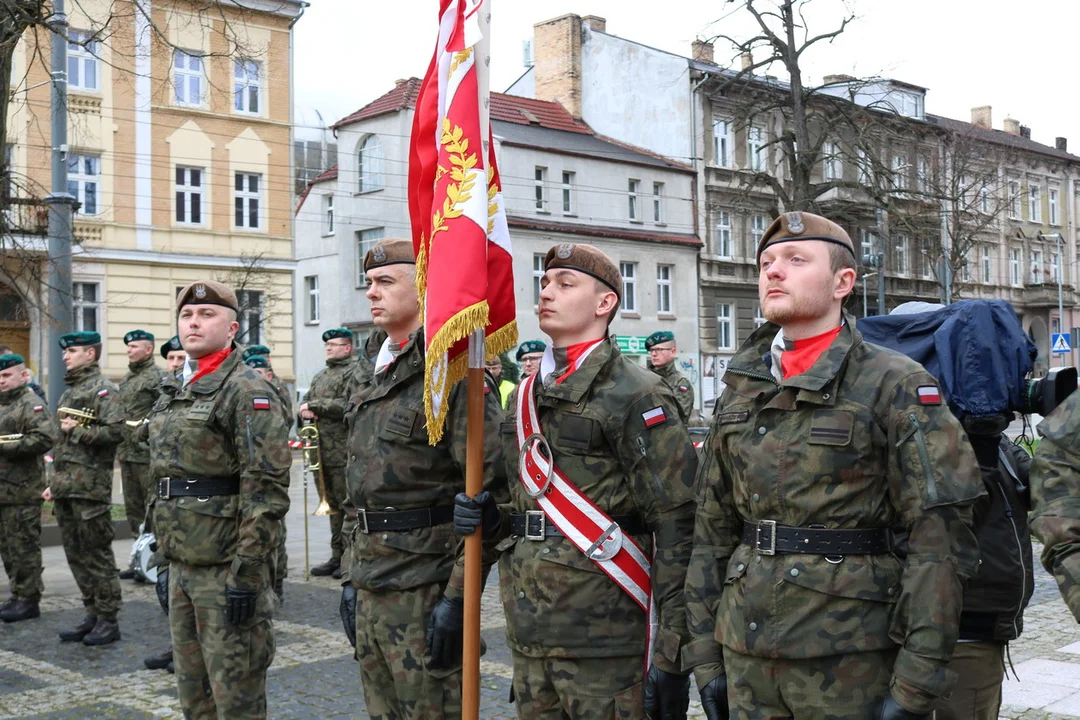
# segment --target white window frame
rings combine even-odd
[[[304,284],[306,299],[306,324],[312,325],[319,324],[320,320],[320,300],[319,275],[311,275],[304,278]]]
[[[542,279],[545,273],[544,265],[546,256],[545,253],[533,253],[533,260],[532,274],[533,282],[533,304],[534,308],[538,307],[541,291],[542,293]]]
[[[1030,253],[1030,280],[1032,285],[1040,285],[1044,284],[1043,262],[1042,251],[1037,249],[1032,249]]]
[[[960,270],[961,270],[961,282],[972,282],[972,277],[970,252],[965,253],[962,259]]]
[[[94,216],[102,213],[100,188],[101,168],[101,159],[98,155],[74,153],[69,153],[67,157],[68,167],[68,193],[76,197],[80,204],[78,214],[90,216]],[[92,201],[87,202],[88,196]],[[92,167],[92,171],[87,170]]]
[[[548,171],[548,167],[539,166],[535,166],[534,171],[535,207],[536,212],[545,214],[549,213],[548,204],[547,176]]]
[[[747,167],[751,170],[757,172],[763,172],[766,166],[767,153],[764,147],[766,144],[766,129],[760,126],[752,125],[747,127],[747,150],[748,154],[747,163]]]
[[[237,299],[240,310],[237,316],[237,320],[240,326],[236,335],[237,342],[244,345],[263,344],[266,339],[265,335],[264,320],[265,293],[260,290],[251,290],[237,290]]]
[[[822,146],[823,172],[823,179],[827,181],[842,179],[843,172],[842,161],[839,152],[839,144],[833,141],[825,141]]]
[[[233,224],[236,229],[255,231],[263,230],[263,218],[265,205],[262,199],[264,176],[260,173],[238,171],[234,173],[233,186],[234,199],[233,206]],[[238,221],[236,214],[238,200],[241,213]],[[251,190],[251,178],[255,179],[256,190]],[[254,208],[255,224],[252,224],[252,212]],[[241,186],[238,190],[236,186],[239,179]]]
[[[363,139],[356,152],[357,162],[358,192],[362,193],[378,191],[384,189],[384,160],[383,145],[379,136],[372,133]]]
[[[727,119],[713,118],[713,161],[716,166],[728,168],[734,167],[734,135],[731,121]]]
[[[173,56],[172,70],[174,89],[174,104],[181,107],[204,107],[206,98],[205,74],[203,59],[200,54],[193,54],[180,49],[174,49]],[[198,94],[196,101],[191,99],[192,94]]]
[[[876,235],[870,230],[866,228],[859,228],[860,242],[860,248],[862,255],[859,259],[860,263],[864,262],[867,257],[876,257]]]
[[[1007,197],[1007,212],[1009,219],[1020,220],[1020,198],[1021,188],[1019,180],[1008,180],[1006,185]]]
[[[767,225],[765,216],[760,214],[755,214],[750,216],[750,232],[751,242],[749,246],[755,253],[765,232]]]
[[[101,332],[101,306],[102,302],[101,293],[102,286],[100,282],[94,282],[74,281],[72,285],[72,307],[73,311],[72,326],[74,331],[88,331]],[[85,293],[86,287],[92,287],[94,291],[94,299],[86,300]],[[85,321],[89,310],[93,319],[93,327],[87,327]]]
[[[575,215],[574,198],[574,190],[575,172],[563,170],[562,173],[562,215],[571,216]]]
[[[987,185],[983,184],[979,190],[979,208],[981,213],[985,214],[989,214],[991,210],[991,190]]]
[[[675,269],[673,264],[657,264],[657,311],[659,315],[670,316],[674,315],[673,295],[672,290]]]
[[[235,112],[256,116],[263,114],[262,94],[261,90],[262,70],[262,65],[259,61],[246,59],[235,59],[234,64],[234,74],[233,81],[234,95],[233,106]]]
[[[907,190],[909,186],[908,174],[909,168],[906,154],[902,153],[894,153],[892,157],[892,161],[893,183],[896,190]]]
[[[637,277],[636,272],[638,263],[634,262],[620,262],[620,272],[622,276],[622,300],[620,310],[622,314],[638,314],[638,309],[636,290],[636,281]]]
[[[628,196],[628,214],[630,222],[642,222],[640,215],[640,180],[632,178],[628,180],[627,190]]]
[[[68,89],[79,91],[100,92],[100,65],[98,55],[100,51],[100,41],[94,39],[93,32],[72,29],[68,30]],[[89,74],[93,77],[92,83],[85,80]]]
[[[755,330],[759,328],[768,322],[767,318],[763,314],[762,309],[760,303],[755,306],[754,324]]]
[[[1050,282],[1055,284],[1059,282],[1059,276],[1061,271],[1059,255],[1056,251],[1049,252]]]
[[[983,246],[981,250],[981,266],[982,282],[985,284],[991,284],[993,276],[991,250],[989,246]]]
[[[715,248],[717,256],[723,259],[733,259],[732,217],[732,211],[721,209],[716,210],[716,226]]]
[[[1056,187],[1048,187],[1048,221],[1050,225],[1055,226],[1060,225],[1059,208],[1059,202],[1060,190]]]
[[[366,288],[368,284],[366,273],[364,269],[364,260],[368,251],[378,242],[385,237],[385,227],[374,227],[356,231],[356,244],[358,255],[358,273],[357,288]]]
[[[1010,285],[1017,287],[1022,286],[1021,259],[1022,251],[1018,248],[1010,248],[1009,252],[1010,274]]]
[[[917,189],[922,192],[928,191],[930,186],[930,169],[929,158],[924,154],[917,154],[917,160],[916,175]]]
[[[658,225],[665,225],[664,208],[664,192],[665,184],[662,182],[653,182],[653,222]]]
[[[1041,185],[1033,182],[1029,181],[1028,218],[1029,222],[1042,223],[1041,212]]]
[[[863,185],[870,185],[871,181],[871,169],[869,166],[869,159],[865,148],[859,147],[856,152],[858,167],[858,182]]]
[[[736,339],[735,324],[735,307],[734,303],[717,303],[716,310],[716,324],[717,328],[716,339],[716,346],[719,351],[734,351]]]
[[[330,236],[335,234],[336,228],[335,222],[334,193],[329,193],[323,196],[324,224],[324,236]]]
[[[910,246],[909,240],[907,236],[903,234],[897,234],[895,237],[896,243],[893,267],[893,271],[898,275],[907,276],[911,270],[908,263]]]
[[[175,224],[198,227],[205,225],[204,185],[206,176],[206,168],[177,165],[175,169],[175,199],[176,205],[174,216]],[[196,209],[199,216],[197,220],[193,217],[196,213]]]

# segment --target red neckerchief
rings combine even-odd
[[[194,375],[190,379],[189,384],[194,382],[203,376],[211,373],[219,367],[232,351],[232,347],[228,347],[222,350],[203,357],[198,359],[198,369]]]
[[[782,375],[785,380],[793,376],[801,374],[810,368],[832,343],[843,327],[839,326],[834,329],[813,337],[794,341],[794,349],[783,352],[781,358]]]
[[[603,339],[583,342],[571,345],[566,347],[568,366],[568,370],[556,379],[556,384],[560,384],[577,369],[579,360],[584,353]]]

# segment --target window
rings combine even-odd
[[[188,53],[177,48],[174,52],[174,77],[175,101],[177,105],[197,107],[203,105],[203,81],[202,58]]]
[[[237,291],[237,298],[239,309],[237,316],[239,327],[235,338],[238,343],[246,345],[257,344],[263,344],[264,337],[262,330],[262,309],[263,295],[262,291],[246,290]]]
[[[261,174],[237,172],[235,176],[235,224],[236,228],[258,229],[260,225]]]
[[[732,304],[726,303],[717,303],[717,337],[716,342],[718,350],[734,350],[735,346],[734,337],[734,309]]]
[[[533,258],[533,288],[534,306],[538,306],[542,287],[541,281],[544,275],[544,271],[545,253],[534,253]]]
[[[752,126],[748,128],[748,164],[751,170],[758,171],[764,170],[766,157],[764,150],[765,140],[765,131],[762,127]]]
[[[762,238],[766,228],[766,223],[765,216],[761,215],[752,215],[750,219],[750,227],[751,243],[749,247],[754,250],[755,254]]]
[[[906,155],[902,154],[894,154],[892,158],[893,181],[895,189],[902,190],[907,189],[908,185],[908,180],[907,176],[909,168]]]
[[[961,260],[961,282],[972,282],[971,264],[969,254],[965,254]]]
[[[632,221],[640,221],[639,214],[639,198],[638,196],[640,181],[635,179],[629,179],[628,184],[629,219]]]
[[[859,183],[863,185],[871,185],[871,168],[869,159],[865,150],[861,147],[856,150],[859,173],[858,178]]]
[[[929,191],[930,181],[930,165],[929,158],[924,155],[919,155],[917,159],[916,179],[918,185],[917,190],[924,192]]]
[[[258,114],[260,110],[259,100],[261,67],[259,62],[250,60],[237,60],[234,64],[234,107],[236,111],[254,114]]]
[[[1012,248],[1009,253],[1010,271],[1010,284],[1014,286],[1021,286],[1020,249]]]
[[[1018,180],[1009,180],[1007,183],[1007,189],[1008,217],[1011,219],[1020,219],[1020,185]]]
[[[928,248],[929,243],[926,243],[926,247],[921,248],[919,251],[920,273],[921,277],[927,279],[931,278],[933,273],[932,266],[933,259],[932,258]]]
[[[70,30],[68,34],[68,85],[70,89],[77,90],[95,91],[99,90],[98,75],[98,56],[100,44],[89,31]]]
[[[99,331],[99,287],[98,283],[76,282],[73,285],[73,318],[75,331]]]
[[[1032,285],[1042,285],[1044,276],[1042,251],[1036,250],[1032,250],[1030,255],[1031,261],[1031,277],[1030,281]]]
[[[860,236],[861,260],[865,264],[868,258],[872,259],[876,262],[876,246],[874,234],[869,230],[865,228],[860,228],[859,232]]]
[[[325,224],[324,235],[332,235],[335,233],[334,194],[328,194],[324,196],[324,220]]]
[[[664,183],[658,182],[653,182],[653,221],[657,224],[664,224],[663,210]]]
[[[1059,213],[1058,209],[1059,197],[1059,189],[1051,187],[1048,191],[1048,220],[1050,225],[1059,225]]]
[[[99,213],[98,192],[98,184],[100,172],[100,158],[95,156],[74,154],[67,155],[68,169],[68,193],[76,198],[80,204],[79,213],[93,215]]]
[[[1029,199],[1028,218],[1030,222],[1041,223],[1041,187],[1033,183],[1029,183]]]
[[[669,264],[657,264],[657,310],[659,314],[669,315],[673,314],[672,293],[672,283],[674,266]]]
[[[982,269],[981,267],[982,282],[986,284],[990,284],[993,278],[992,269],[991,252],[990,247],[984,246],[981,251],[982,255]]]
[[[546,186],[547,178],[547,168],[537,166],[534,170],[535,198],[535,208],[537,212],[545,213],[548,212],[547,203],[547,190]]]
[[[717,215],[716,254],[723,258],[732,258],[731,212],[725,210],[718,210]]]
[[[564,215],[574,215],[573,196],[575,173],[566,171],[562,171],[562,211]]]
[[[304,281],[307,298],[306,317],[307,322],[313,324],[318,323],[320,319],[319,286],[319,279],[317,275],[304,277]]]
[[[895,254],[893,268],[896,274],[901,275],[907,275],[909,271],[908,265],[909,247],[909,242],[907,236],[899,233],[896,237]]]
[[[622,275],[622,311],[625,313],[633,313],[637,312],[636,294],[636,273],[637,263],[629,262],[620,262],[620,271]]]
[[[732,125],[730,121],[717,119],[713,121],[713,153],[714,163],[721,167],[734,167],[733,148],[733,140]]]
[[[362,143],[358,152],[358,173],[359,181],[358,192],[365,192],[382,189],[384,185],[383,172],[383,151],[380,138],[374,135],[369,135]]]
[[[767,319],[763,316],[762,309],[760,305],[755,305],[754,325],[755,329],[759,328],[767,322]]]
[[[1060,267],[1059,256],[1057,252],[1050,252],[1050,281],[1057,284],[1060,280]]]
[[[991,191],[986,185],[982,185],[979,190],[979,206],[980,212],[986,214],[990,213],[991,207]]]
[[[379,241],[383,239],[385,232],[383,227],[370,229],[357,232],[358,263],[357,263],[359,274],[357,287],[362,288],[368,285],[366,274],[364,270],[364,260],[369,250]]]
[[[175,195],[176,205],[175,217],[177,223],[197,225],[201,224],[201,202],[203,191],[202,180],[203,169],[197,168],[177,166]]]
[[[842,178],[842,167],[838,144],[831,141],[827,141],[822,145],[823,169],[823,177],[825,181],[836,180]]]

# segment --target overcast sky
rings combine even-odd
[[[1080,2],[1073,0],[865,0],[813,0],[807,22],[812,35],[832,30],[847,4],[858,17],[831,45],[819,45],[805,57],[804,72],[816,83],[826,74],[881,75],[927,87],[926,112],[967,120],[973,106],[991,104],[995,129],[1007,115],[1032,128],[1032,139],[1053,146],[1056,135],[1070,138],[1070,150],[1080,154],[1080,101],[1077,96],[1075,40],[1080,24]],[[439,0],[310,0],[311,5],[296,27],[295,84],[297,105],[318,109],[331,123],[391,89],[394,79],[423,75],[434,47]],[[522,41],[532,37],[532,24],[568,13],[606,17],[608,33],[682,55],[689,55],[691,40],[723,33],[745,38],[752,29],[742,12],[722,0],[546,0],[492,0],[492,91],[502,91],[522,73]],[[717,43],[716,60],[722,62],[731,55]]]

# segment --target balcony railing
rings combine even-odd
[[[47,235],[48,225],[48,208],[44,201],[37,199],[10,197],[0,199],[0,210],[3,216],[3,232],[14,235],[24,235],[43,236]]]

